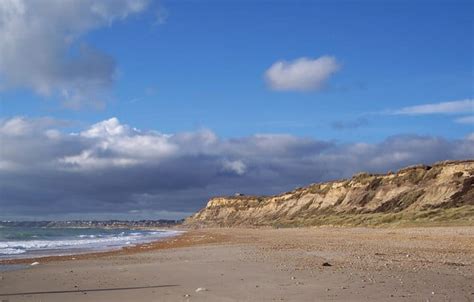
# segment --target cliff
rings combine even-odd
[[[430,166],[420,165],[404,168],[395,173],[390,173],[383,175],[363,173],[356,174],[350,179],[314,184],[275,196],[249,196],[217,197],[210,200],[206,207],[187,219],[184,224],[197,227],[208,226],[284,226],[335,225],[376,225],[394,223],[404,223],[429,222],[433,224],[454,222],[458,224],[474,224],[474,159],[464,161],[450,161],[440,162]]]

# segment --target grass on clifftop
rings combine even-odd
[[[474,226],[474,206],[470,205],[460,207],[444,209],[443,208],[416,212],[384,213],[350,214],[332,214],[322,215],[314,218],[302,219],[297,219],[289,221],[280,221],[273,224],[273,227],[289,227],[328,226],[417,226]]]

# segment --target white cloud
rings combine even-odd
[[[463,124],[474,124],[474,115],[470,115],[472,116],[466,116],[455,119],[455,122]]]
[[[411,115],[441,114],[467,113],[471,113],[474,112],[474,99],[466,99],[462,100],[447,102],[435,103],[405,107],[391,112],[392,114]]]
[[[27,88],[42,96],[60,98],[66,107],[77,108],[84,106],[102,107],[108,96],[108,89],[114,81],[116,70],[115,60],[110,56],[80,41],[81,37],[91,30],[110,25],[115,21],[125,19],[130,15],[142,12],[148,4],[148,0],[105,0],[101,1],[89,0],[49,0],[45,1],[3,0],[0,3],[0,87],[7,88]]]
[[[333,56],[323,56],[315,59],[302,57],[290,62],[284,61],[276,61],[265,73],[265,78],[270,88],[281,91],[298,91],[319,90],[323,88],[330,76],[331,76],[340,69],[340,65]]]
[[[81,137],[89,140],[93,143],[79,154],[64,157],[59,159],[59,162],[67,164],[66,169],[70,166],[76,169],[93,169],[117,166],[124,166],[140,164],[150,161],[157,163],[161,160],[167,157],[172,156],[177,152],[178,146],[171,141],[170,136],[156,132],[150,133],[147,132],[143,133],[137,129],[133,129],[126,125],[121,124],[118,119],[114,117],[95,124],[80,133]]]
[[[238,175],[242,175],[245,173],[247,168],[245,164],[240,160],[231,161],[227,160],[224,160],[223,163],[223,167],[225,171],[229,171],[237,174]]]
[[[82,136],[90,138],[99,137],[113,136],[122,135],[129,132],[130,130],[128,126],[120,124],[119,120],[114,117],[107,120],[97,123],[93,125],[88,129],[80,133]]]
[[[28,118],[20,116],[17,116],[9,119],[0,120],[0,136],[21,136],[30,135],[39,131],[44,131],[50,135],[53,135],[54,129],[50,129],[59,126],[64,126],[70,124],[69,122],[46,117],[33,119]]]

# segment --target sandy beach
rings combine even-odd
[[[108,253],[38,259],[39,264],[25,269],[0,273],[0,301],[208,301],[474,301],[473,261],[474,257],[474,227],[392,228],[343,228],[321,227],[317,228],[272,229],[214,229],[190,230],[183,235],[164,241]],[[31,259],[23,262],[31,263]]]

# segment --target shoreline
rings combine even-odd
[[[105,251],[87,252],[75,254],[32,257],[9,259],[0,259],[0,265],[12,265],[23,264],[27,265],[33,263],[33,262],[46,263],[58,261],[68,261],[94,259],[105,257],[134,254],[164,249],[176,248],[202,244],[222,242],[225,238],[203,237],[203,240],[197,240],[199,234],[203,233],[196,230],[172,229],[168,229],[174,231],[179,231],[183,233],[153,241],[146,243],[142,243],[132,246],[125,246],[118,249],[109,250]]]
[[[86,260],[97,259],[115,256],[131,255],[136,254],[169,249],[189,247],[210,244],[219,244],[231,242],[231,236],[219,234],[219,230],[253,230],[257,231],[274,230],[309,230],[313,229],[324,230],[324,229],[341,230],[365,229],[370,230],[395,230],[428,229],[463,228],[465,227],[474,229],[474,225],[435,225],[417,226],[405,225],[395,226],[391,225],[377,226],[359,226],[329,225],[302,227],[301,226],[293,227],[274,228],[269,226],[253,227],[238,226],[234,227],[215,227],[193,228],[169,228],[168,231],[178,231],[183,233],[144,243],[137,244],[132,246],[124,246],[116,249],[101,251],[96,251],[64,255],[58,255],[31,257],[8,259],[0,259],[0,265],[27,265],[28,268],[32,262],[47,263],[65,261]],[[162,229],[151,228],[141,228],[149,230],[163,230]]]

